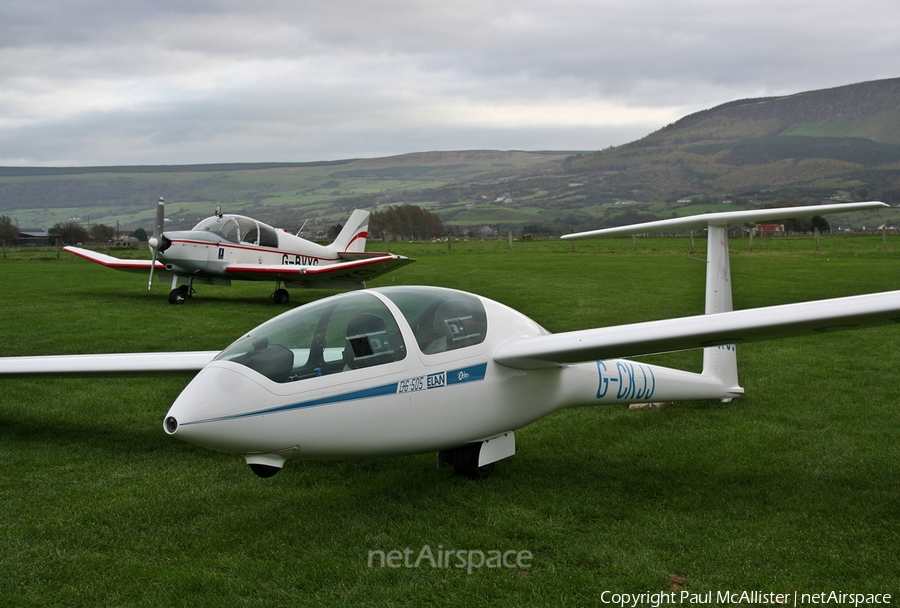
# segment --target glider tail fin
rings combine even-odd
[[[710,314],[722,312],[729,312],[733,310],[727,226],[709,224],[708,229],[706,292],[705,314]],[[738,394],[744,392],[738,382],[736,347],[733,343],[704,348],[702,374],[720,380],[729,391]]]
[[[562,236],[564,240],[606,236],[630,235],[643,233],[708,228],[708,241],[706,295],[706,314],[732,311],[732,298],[727,226],[818,215],[889,208],[884,202],[870,201],[866,202],[758,209],[704,214],[672,218],[631,225],[572,234]],[[736,395],[744,393],[738,384],[735,346],[731,344],[704,347],[703,375],[719,380],[731,392]]]
[[[367,211],[356,209],[347,221],[336,239],[330,246],[340,252],[364,252],[366,247],[367,233],[370,213]]]

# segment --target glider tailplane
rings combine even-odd
[[[357,209],[351,215],[343,227],[337,238],[330,246],[332,248],[339,252],[364,252],[366,246],[367,234],[370,212]]]
[[[817,215],[889,208],[884,202],[871,201],[869,202],[833,204],[795,207],[757,209],[686,216],[567,235],[562,239],[579,239],[597,236],[608,236],[700,228],[708,228],[706,294],[705,314],[727,313],[733,311],[727,229],[729,225],[733,225]],[[703,375],[720,380],[729,391],[739,394],[743,392],[738,383],[735,346],[730,344],[704,348]]]
[[[733,308],[728,241],[728,227],[709,224],[708,228],[705,314],[712,314],[724,312],[731,312]],[[733,344],[704,347],[702,375],[718,379],[732,393],[743,393],[743,389],[739,386],[737,369],[736,348]],[[731,401],[730,397],[722,401]]]

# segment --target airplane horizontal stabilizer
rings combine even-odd
[[[63,374],[79,374],[181,372],[192,372],[199,371],[221,351],[184,351],[182,352],[167,352],[33,356],[11,357],[0,357],[0,375]]]
[[[279,279],[291,282],[332,282],[340,284],[357,283],[373,279],[414,261],[404,256],[388,254],[382,254],[381,256],[325,265],[293,265],[231,264],[226,267],[227,272],[236,276],[249,279]]]
[[[147,273],[154,264],[151,260],[140,260],[122,259],[100,253],[90,250],[72,246],[65,246],[64,250],[75,255],[110,268],[114,269]],[[166,271],[165,265],[160,262],[155,262],[155,271]]]
[[[800,217],[886,208],[890,206],[882,202],[861,202],[852,203],[775,208],[757,209],[729,212],[703,214],[681,217],[571,234],[562,236],[562,239],[569,240],[607,236],[618,236],[653,232],[686,230],[711,226],[721,226],[770,221]]]
[[[357,252],[346,251],[344,252],[338,252],[339,258],[343,261],[351,261],[366,260],[374,258],[388,257],[394,255],[388,252],[367,251]],[[403,257],[402,255],[397,257]]]
[[[501,345],[494,353],[494,361],[505,366],[522,369],[535,369],[563,364],[713,347],[727,348],[738,343],[845,330],[900,322],[900,291],[879,293],[655,321],[517,339]]]

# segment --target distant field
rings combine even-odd
[[[896,109],[891,112],[857,118],[849,118],[845,117],[825,122],[813,123],[799,123],[788,128],[781,134],[787,136],[796,135],[818,137],[864,137],[877,142],[896,143],[900,140],[900,109]]]
[[[738,365],[746,395],[731,404],[696,402],[647,411],[615,406],[562,411],[517,432],[518,451],[483,482],[471,482],[435,468],[435,455],[339,462],[289,462],[281,474],[267,481],[256,478],[238,458],[203,450],[166,437],[160,421],[188,378],[0,379],[0,596],[5,606],[385,606],[597,606],[604,592],[716,591],[900,593],[897,490],[900,485],[900,397],[897,392],[898,326],[741,346]],[[510,249],[506,239],[444,243],[390,243],[391,250],[419,260],[376,284],[434,284],[470,290],[515,307],[555,332],[703,312],[704,239],[664,238],[595,241],[516,241]],[[195,299],[180,307],[166,304],[167,283],[157,283],[149,293],[142,276],[115,272],[51,250],[11,252],[0,263],[0,355],[217,349],[282,310],[267,298],[273,285],[245,282],[230,288],[201,286]],[[900,239],[834,237],[823,238],[817,252],[811,239],[780,238],[731,241],[735,308],[900,289]],[[528,569],[369,568],[369,551],[425,547],[449,550],[526,550],[534,556]],[[657,356],[653,362],[697,368],[699,352]],[[292,306],[328,293],[293,290]]]
[[[771,188],[735,196],[741,189],[734,183],[723,182],[719,190],[705,196],[688,184],[675,188],[682,194],[661,196],[617,182],[633,172],[605,171],[570,172],[567,164],[572,152],[481,151],[435,152],[380,158],[328,162],[142,167],[49,168],[0,167],[0,215],[8,216],[21,228],[49,228],[60,222],[100,223],[129,232],[139,226],[151,232],[158,197],[163,196],[167,203],[167,229],[188,229],[220,207],[227,213],[244,214],[295,233],[303,225],[307,231],[319,233],[345,221],[354,208],[377,210],[392,205],[415,204],[439,215],[448,231],[476,233],[486,229],[507,233],[562,233],[711,211],[757,207],[799,197],[808,203],[849,195],[861,182],[817,170],[822,163],[783,161],[777,182],[801,180],[816,188],[786,197]],[[833,226],[859,228],[898,224],[894,208],[827,218]],[[657,175],[651,168],[647,180],[671,190],[670,177],[665,171]],[[752,163],[730,168],[728,172],[757,174],[761,169]],[[692,192],[695,203],[675,203]],[[882,191],[870,188],[865,196],[887,195]],[[757,145],[758,149],[769,152],[779,146]],[[762,172],[774,178],[775,165]],[[896,175],[888,166],[885,174]],[[735,204],[720,203],[734,198]]]
[[[261,165],[211,165],[140,167],[72,168],[28,168],[0,167],[0,214],[16,218],[21,227],[46,227],[75,218],[131,230],[138,225],[151,226],[157,198],[163,195],[169,204],[167,216],[173,227],[187,227],[210,215],[219,203],[226,212],[248,214],[281,227],[297,229],[307,219],[311,228],[319,228],[343,221],[355,206],[373,207],[382,204],[427,203],[427,192],[458,185],[467,196],[487,196],[492,200],[503,191],[503,180],[548,164],[555,167],[567,156],[565,152],[547,153],[488,151],[462,151],[313,163],[276,163]]]

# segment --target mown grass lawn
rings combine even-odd
[[[887,328],[741,346],[738,365],[746,394],[732,404],[698,402],[647,411],[615,406],[562,411],[517,432],[518,454],[499,463],[490,479],[474,483],[435,468],[435,455],[342,462],[291,462],[273,479],[259,480],[238,459],[173,441],[162,432],[162,418],[188,377],[0,379],[0,597],[6,606],[142,606],[471,605],[596,606],[605,592],[738,591],[900,593],[900,477],[898,359],[900,328]],[[518,308],[554,332],[703,312],[703,240],[692,254],[687,239],[632,239],[571,243],[542,241],[509,245],[504,241],[419,244],[391,243],[391,249],[419,260],[377,283],[427,283],[471,290]],[[267,298],[273,287],[262,282],[203,288],[186,306],[168,306],[164,282],[148,293],[144,277],[111,271],[64,254],[11,252],[0,264],[0,355],[217,349],[281,310]],[[815,252],[812,239],[756,239],[752,254],[743,240],[731,241],[735,307],[742,308],[900,288],[900,242],[884,251],[880,237],[831,238]],[[370,552],[411,549],[415,557],[426,545],[433,551],[529,551],[529,568],[445,568],[422,561],[418,568],[368,566]],[[656,357],[654,362],[697,368],[698,352]],[[291,307],[328,294],[293,290]]]

